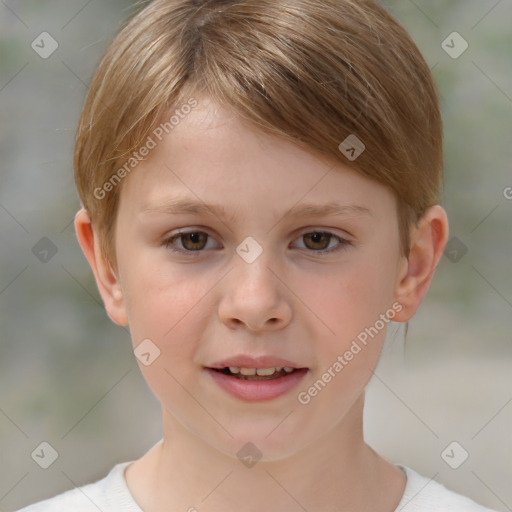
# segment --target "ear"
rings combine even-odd
[[[402,305],[402,309],[393,319],[398,322],[407,322],[415,313],[422,301],[429,287],[436,268],[441,258],[448,239],[449,229],[447,215],[444,209],[439,204],[429,208],[411,231],[410,253],[408,257],[404,257],[401,262],[396,285],[394,299]]]
[[[122,288],[119,279],[109,263],[106,260],[100,248],[99,239],[92,226],[90,214],[85,208],[81,208],[77,213],[74,221],[75,229],[79,243],[92,269],[98,289],[104,303],[108,315],[112,321],[119,325],[124,326],[128,325],[128,320]]]

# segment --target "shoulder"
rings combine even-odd
[[[131,462],[127,462],[115,466],[106,477],[96,482],[81,486],[40,502],[28,506],[16,512],[98,512],[100,509],[102,512],[117,511],[121,509],[128,512],[141,512],[140,508],[136,505],[128,490],[124,476],[124,470]]]
[[[395,512],[493,512],[492,510],[478,504],[469,498],[448,489],[441,484],[432,479],[427,478],[419,474],[410,468],[399,464],[399,467],[406,473],[407,479],[406,487],[402,498]]]
[[[101,509],[101,499],[99,499],[100,491],[99,493],[100,482],[96,483],[73,489],[53,497],[28,506],[16,512],[53,512],[71,510],[75,512],[97,512],[99,506]]]

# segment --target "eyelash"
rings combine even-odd
[[[192,251],[194,250],[180,249],[172,246],[174,241],[186,235],[190,234],[205,233],[209,238],[213,238],[207,233],[200,230],[191,230],[189,231],[183,231],[175,234],[165,240],[162,245],[171,252],[182,254],[193,257],[205,252],[205,250],[203,249]],[[307,235],[316,234],[330,235],[329,244],[333,236],[340,243],[333,248],[315,251],[311,249],[304,249],[315,254],[332,254],[345,249],[353,244],[352,242],[335,234],[328,231],[309,231],[303,233],[298,237],[301,238]]]

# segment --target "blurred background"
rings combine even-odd
[[[134,11],[133,0],[1,0],[0,11],[0,511],[9,511],[103,477],[116,463],[138,458],[161,438],[159,406],[139,374],[128,332],[112,324],[106,315],[89,268],[76,240],[72,221],[79,204],[73,183],[72,158],[75,127],[94,68],[123,21]],[[512,3],[507,0],[387,0],[383,2],[411,34],[432,69],[441,93],[445,134],[445,184],[443,202],[451,220],[451,238],[424,304],[409,326],[405,344],[402,328],[391,327],[382,360],[368,388],[365,414],[367,442],[390,461],[405,465],[499,512],[512,509],[512,171]],[[46,448],[47,441],[59,455],[48,469],[41,468],[36,455]]]

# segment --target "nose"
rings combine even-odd
[[[222,297],[220,301],[218,312],[221,321],[231,329],[245,328],[251,331],[271,331],[281,329],[290,323],[292,316],[292,310],[289,298],[290,293],[283,283],[282,273],[272,266],[272,262],[265,251],[252,263],[248,263],[240,259],[235,262],[235,267],[223,281]]]

